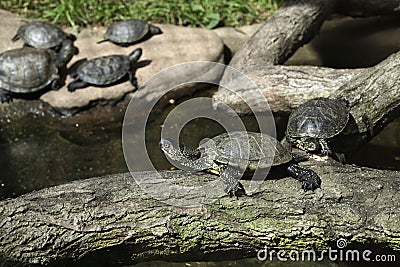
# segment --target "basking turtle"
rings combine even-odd
[[[24,41],[25,45],[38,48],[55,48],[55,49],[62,45],[63,41],[66,40],[76,41],[76,36],[72,34],[67,34],[60,28],[52,24],[44,22],[36,21],[32,21],[21,26],[18,30],[16,34],[12,39],[14,42],[21,38]]]
[[[160,140],[160,148],[169,158],[185,166],[198,171],[209,170],[218,173],[221,177],[226,186],[225,192],[231,195],[240,196],[245,195],[245,191],[242,185],[238,181],[243,173],[253,173],[256,169],[267,170],[272,166],[285,165],[289,175],[303,183],[301,187],[305,190],[313,190],[320,187],[321,180],[315,172],[309,169],[299,166],[291,153],[287,150],[274,138],[264,134],[251,132],[237,131],[229,134],[225,133],[212,138],[195,150],[191,150],[183,145],[179,146],[168,140],[164,139]]]
[[[47,48],[52,49],[57,52],[62,54],[64,57],[62,64],[66,66],[73,56],[79,53],[78,49],[74,45],[74,41],[76,40],[76,36],[72,34],[67,34],[60,28],[52,24],[44,22],[36,21],[32,21],[21,26],[18,30],[16,34],[12,39],[14,42],[21,38],[24,42],[24,46],[39,48]]]
[[[346,126],[349,120],[349,109],[347,101],[343,100],[324,98],[315,98],[301,105],[291,113],[289,118],[286,133],[286,137],[287,141],[305,151],[312,152],[321,151],[322,155],[326,156],[332,153],[328,145],[332,138],[340,134]]]
[[[160,28],[156,26],[147,23],[147,21],[138,19],[129,19],[114,23],[108,27],[105,35],[105,39],[97,42],[100,43],[107,41],[110,41],[118,45],[123,46],[127,46],[149,38],[153,35],[161,34],[162,32]]]
[[[77,71],[69,75],[75,80],[68,84],[68,90],[72,92],[79,88],[83,88],[90,85],[95,85],[99,86],[108,85],[118,81],[127,76],[132,85],[137,89],[137,81],[133,71],[135,66],[134,65],[139,59],[142,54],[142,48],[137,48],[132,53],[127,56],[123,55],[112,55],[95,58],[87,61],[83,63],[78,67]]]
[[[10,101],[13,93],[32,93],[40,90],[48,86],[52,89],[59,89],[61,85],[58,66],[57,64],[62,60],[57,53],[52,50],[24,47],[26,48],[13,49],[0,54],[0,101],[1,103]]]

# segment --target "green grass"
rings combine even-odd
[[[197,27],[212,28],[219,26],[240,26],[264,21],[268,17],[281,5],[284,0],[180,0],[155,1],[143,0],[90,0],[86,1],[82,0],[62,0],[58,1],[46,0],[32,0],[28,1],[16,0],[2,0],[0,3],[0,8],[17,13],[29,18],[48,21],[60,25],[69,25],[75,28],[82,26],[109,25],[111,22],[127,18],[138,18],[147,20],[153,23],[167,23],[179,25],[188,25]]]

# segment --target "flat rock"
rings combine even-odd
[[[7,11],[3,10],[0,9],[0,37],[1,35],[0,42],[0,51],[2,52],[10,49],[17,48],[21,46],[21,43],[17,42],[12,42],[11,40],[14,35],[19,27],[24,24],[23,18],[17,15]]]
[[[167,68],[180,63],[195,61],[200,61],[223,62],[223,43],[217,34],[210,30],[169,25],[157,25],[162,29],[163,34],[154,36],[150,39],[144,42],[128,47],[121,47],[109,42],[99,44],[95,43],[103,38],[106,28],[97,28],[85,29],[78,33],[72,32],[78,36],[75,44],[79,49],[79,54],[75,56],[67,67],[76,66],[76,61],[114,54],[122,54],[127,55],[135,49],[139,47],[143,48],[143,54],[137,65],[136,76],[138,80],[139,86],[145,81],[157,73]],[[66,115],[72,114],[78,111],[97,104],[110,103],[115,103],[134,90],[133,86],[129,82],[125,82],[107,87],[100,87],[90,86],[76,91],[72,93],[68,91],[66,85],[73,80],[68,76],[66,79],[65,84],[60,90],[47,92],[40,97],[41,100],[47,103],[58,111]],[[22,18],[1,10],[2,19],[4,13],[7,18],[7,27],[0,27],[0,32],[3,33],[0,49],[4,50],[21,46],[23,44],[19,41],[13,44],[10,40],[22,23]],[[188,95],[197,89],[196,84],[179,87],[179,95],[185,95],[186,90]],[[222,75],[220,67],[214,72],[207,70],[207,75],[218,77]],[[168,81],[165,81],[164,88],[168,88]],[[192,69],[186,69],[188,75]],[[181,73],[180,76],[185,76],[185,73]],[[66,29],[69,33],[73,30]],[[189,86],[191,90],[187,90]]]

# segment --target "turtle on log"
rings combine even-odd
[[[327,156],[333,154],[328,143],[335,137],[339,135],[345,128],[349,120],[350,114],[347,100],[323,98],[316,98],[311,100],[310,100],[301,105],[290,114],[286,131],[286,140],[299,148],[308,152],[316,152],[320,151],[323,156]]]
[[[197,171],[202,171],[207,170],[219,174],[225,185],[225,192],[232,196],[234,195],[238,197],[246,194],[243,186],[239,181],[243,174],[253,173],[258,169],[267,173],[270,167],[281,165],[285,167],[287,174],[303,183],[302,187],[305,191],[319,189],[321,182],[320,177],[312,170],[298,165],[295,156],[290,152],[274,138],[268,135],[260,133],[241,131],[224,133],[209,140],[198,148],[193,150],[188,148],[184,145],[179,145],[167,139],[161,139],[160,143],[160,147],[167,157],[175,161],[184,166]]]

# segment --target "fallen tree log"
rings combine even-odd
[[[256,251],[265,247],[284,249],[311,249],[320,250],[327,249],[337,239],[344,238],[351,244],[373,244],[394,249],[400,249],[400,174],[396,171],[387,171],[351,166],[344,166],[334,162],[319,162],[314,161],[304,163],[320,174],[323,188],[312,192],[303,192],[298,182],[290,178],[265,181],[253,195],[236,199],[225,196],[214,202],[197,207],[174,207],[154,199],[141,190],[129,173],[115,175],[78,181],[42,190],[4,201],[0,205],[0,255],[3,261],[27,264],[55,264],[68,260],[87,260],[93,257],[99,262],[118,263],[135,263],[145,260],[226,260],[255,255]],[[216,177],[209,174],[180,171],[162,171],[162,176],[177,183],[191,181],[207,181]],[[153,185],[157,183],[154,173],[133,173],[133,177],[140,176]],[[165,188],[159,186],[161,197]],[[244,181],[245,187],[249,181]]]
[[[233,57],[230,66],[240,71],[254,81],[258,88],[231,88],[230,90],[220,87],[213,97],[216,104],[221,103],[227,104],[238,113],[243,115],[252,113],[248,106],[257,107],[252,112],[261,112],[269,110],[275,113],[290,113],[292,109],[305,102],[316,97],[324,97],[328,96],[349,82],[356,76],[362,72],[365,79],[375,71],[389,63],[385,60],[374,68],[358,69],[338,69],[310,66],[281,66],[299,47],[312,39],[318,32],[323,22],[345,2],[340,0],[337,6],[336,1],[314,0],[299,1],[295,0],[288,0],[276,13],[261,26],[258,30]],[[368,2],[370,8],[375,5],[379,9],[390,9],[395,10],[396,1],[355,1],[349,1],[348,5],[356,6],[360,3]],[[399,74],[396,70],[385,69],[390,73],[392,78],[387,80],[382,84],[383,88],[382,95],[385,95],[385,89],[394,88]],[[259,94],[254,90],[260,90],[269,103],[269,107],[258,99],[250,96]],[[364,85],[360,85],[355,92],[355,95],[363,91],[365,87],[371,86],[366,80]],[[225,74],[222,78],[221,84],[225,84],[225,80],[232,78]],[[398,60],[396,56],[388,60]]]

